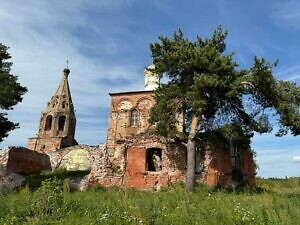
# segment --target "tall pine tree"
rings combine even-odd
[[[195,158],[196,138],[202,137],[201,141],[205,141],[205,134],[212,132],[218,132],[225,136],[229,134],[235,138],[249,141],[254,132],[264,133],[272,130],[266,110],[273,110],[277,113],[280,127],[277,135],[285,135],[288,131],[297,136],[300,132],[300,88],[293,83],[275,80],[272,70],[276,63],[272,64],[261,58],[255,57],[253,65],[250,69],[238,69],[238,63],[233,60],[233,53],[225,54],[226,45],[225,40],[227,34],[219,26],[209,39],[197,37],[195,41],[188,40],[181,31],[175,32],[172,38],[160,36],[158,42],[150,45],[155,68],[153,72],[168,78],[168,83],[162,85],[155,91],[155,98],[157,103],[152,110],[150,121],[156,124],[156,130],[159,135],[174,138],[179,138],[185,142],[187,149],[187,163],[186,192],[194,191],[195,173]],[[177,119],[181,112],[184,117],[184,129],[181,133],[176,129]]]

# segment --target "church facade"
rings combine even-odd
[[[153,134],[153,125],[149,124],[150,109],[154,106],[155,102],[153,98],[155,88],[157,88],[159,83],[159,79],[157,75],[152,73],[147,68],[144,72],[145,84],[145,90],[119,93],[110,93],[111,99],[111,103],[106,144],[110,159],[113,167],[123,175],[123,184],[129,187],[142,188],[148,188],[164,186],[170,183],[184,182],[185,178],[187,158],[186,148],[182,144],[170,139],[159,137]],[[215,186],[219,185],[224,186],[230,186],[236,182],[234,176],[234,171],[241,170],[243,183],[251,186],[255,186],[255,165],[252,152],[248,149],[242,149],[234,152],[224,146],[216,144],[214,148],[206,147],[197,149],[196,158],[196,178],[197,182]],[[181,122],[179,122],[177,129],[183,130]]]
[[[129,187],[141,189],[159,188],[172,183],[185,182],[187,156],[185,146],[173,140],[154,135],[151,131],[154,127],[149,122],[150,110],[156,104],[153,97],[155,88],[159,86],[159,77],[148,70],[144,70],[145,90],[128,92],[110,93],[111,101],[106,144],[98,151],[101,157],[97,157],[98,149],[78,145],[74,138],[76,121],[68,80],[69,70],[65,68],[63,78],[57,90],[48,103],[46,109],[41,116],[38,137],[29,138],[28,149],[48,154],[52,158],[58,159],[55,165],[60,165],[60,161],[68,160],[63,158],[66,151],[70,156],[72,151],[78,151],[87,156],[87,163],[92,164],[86,168],[91,168],[89,175],[84,178],[90,187],[97,183],[105,185],[123,185]],[[249,149],[242,149],[237,152],[232,152],[224,146],[216,144],[214,148],[206,147],[197,149],[196,160],[196,181],[214,186],[232,186],[235,182],[232,172],[238,169],[242,172],[242,178],[244,183],[251,186],[255,186],[255,166],[253,155]],[[182,129],[182,124],[178,123],[178,129]],[[101,161],[101,165],[97,162],[97,158]]]

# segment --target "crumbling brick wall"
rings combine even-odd
[[[165,185],[170,182],[173,183],[185,180],[186,166],[186,152],[185,148],[176,142],[152,135],[147,134],[148,130],[152,128],[148,121],[150,114],[150,110],[155,103],[153,97],[153,91],[139,91],[135,92],[116,93],[110,94],[111,98],[111,109],[109,117],[108,133],[107,138],[107,150],[112,164],[112,168],[117,170],[119,174],[112,174],[112,177],[118,177],[117,182],[130,187],[145,188]],[[213,149],[207,148],[203,151],[197,151],[196,166],[197,171],[196,178],[197,182],[205,183],[214,186],[218,185],[229,186],[232,184],[232,169],[230,152],[223,146],[217,146],[215,142]],[[146,165],[147,149],[156,147],[162,149],[162,170],[159,172],[147,171]],[[256,183],[253,171],[254,166],[253,161],[253,155],[244,153],[242,165],[245,172],[245,181],[250,184]],[[131,126],[130,122],[131,118],[131,112],[136,109],[138,112],[138,126]],[[105,185],[108,182],[102,180]],[[111,177],[112,182],[116,182]]]
[[[186,163],[185,152],[184,147],[166,140],[167,139],[155,136],[140,135],[138,138],[127,139],[127,149],[125,154],[126,158],[124,185],[128,187],[132,187],[141,189],[158,188],[168,185],[170,183],[174,183],[179,182],[184,180],[184,172]],[[147,167],[147,152],[151,149],[156,149],[161,150],[161,171],[150,171]]]
[[[39,138],[41,137],[33,138],[29,138],[27,148],[31,150],[36,151],[43,153],[50,153],[57,150],[68,146],[72,146],[77,145],[77,143],[75,139],[71,137],[65,136],[67,137],[53,137]]]
[[[242,151],[241,152],[241,165],[244,176],[244,180],[246,185],[253,186],[257,185],[256,184],[255,180],[256,168],[255,164],[254,159],[253,153],[249,150],[244,150]]]
[[[111,185],[121,185],[121,182],[118,182],[119,178],[113,177],[112,172],[112,167],[108,157],[105,144],[101,145],[95,146],[82,145],[78,145],[64,148],[54,152],[49,153],[50,157],[52,169],[65,168],[66,164],[62,163],[69,160],[72,165],[73,162],[74,166],[71,165],[72,172],[77,166],[79,169],[86,168],[88,173],[88,174],[82,177],[72,178],[71,179],[73,186],[80,190],[84,190],[98,183],[108,186]],[[84,163],[89,165],[82,167],[81,163],[83,159],[79,158],[80,162],[76,162],[78,155],[73,161],[72,156],[74,152],[78,152],[84,156]]]
[[[42,170],[49,169],[51,168],[49,156],[48,155],[29,150],[25,148],[21,147],[12,147],[9,151],[6,166],[6,170],[12,172],[19,174],[30,174],[41,171]]]
[[[220,185],[224,186],[228,186],[232,183],[232,179],[231,175],[232,173],[232,169],[229,151],[223,147],[218,147],[212,149],[210,148],[205,150],[204,167],[204,169],[200,177],[200,181],[209,185],[214,186]]]

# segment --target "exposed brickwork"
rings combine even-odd
[[[150,125],[148,121],[150,110],[154,104],[153,95],[153,91],[142,91],[140,92],[118,93],[111,94],[111,109],[109,119],[108,131],[107,138],[107,146],[110,157],[114,163],[114,164],[118,164],[120,159],[121,148],[125,140],[128,135],[135,135],[143,132],[148,129]],[[135,108],[138,112],[138,117],[137,126],[131,126],[130,122],[131,118],[131,113]]]
[[[144,134],[129,138],[126,141],[126,150],[124,153],[126,160],[124,168],[126,168],[125,172],[124,185],[130,187],[145,189],[164,186],[170,183],[180,182],[185,180],[186,164],[186,152],[185,147],[171,140],[168,140],[154,136]],[[231,176],[231,165],[230,156],[227,150],[219,148],[221,149],[206,149],[204,155],[198,163],[204,166],[203,167],[202,171],[196,175],[198,183],[199,182],[214,186],[219,185],[228,186],[232,183]],[[153,148],[158,148],[162,150],[162,170],[157,172],[147,171],[147,165],[146,156],[147,150]]]
[[[185,180],[186,166],[186,148],[173,141],[147,134],[148,129],[152,127],[148,121],[150,110],[155,103],[152,97],[153,91],[142,91],[140,92],[132,92],[111,94],[111,110],[109,118],[109,122],[107,140],[107,148],[113,167],[118,168],[121,173],[123,173],[122,182],[125,186],[144,189],[163,186],[167,184]],[[233,185],[232,174],[232,168],[230,151],[223,147],[219,146],[212,149],[208,147],[201,151],[197,151],[197,155],[196,159],[197,163],[196,167],[198,171],[196,175],[196,181],[214,186],[218,185],[229,186]],[[157,172],[147,171],[147,148],[157,148],[162,150],[162,170]],[[241,158],[241,163],[247,184],[251,185],[255,183],[253,157],[251,154],[244,154]],[[131,111],[137,109],[139,113],[138,126],[131,127]],[[179,124],[179,130],[183,126]],[[107,182],[98,181],[103,184]],[[183,116],[179,114],[179,119]]]
[[[153,136],[140,135],[127,140],[126,160],[124,185],[141,189],[145,189],[164,186],[170,183],[182,182],[185,181],[186,165],[186,149],[173,141]],[[205,183],[212,186],[222,185],[223,186],[231,186],[232,182],[231,173],[232,169],[229,152],[228,150],[220,147],[212,149],[208,148],[204,150],[204,154],[198,163],[202,165],[202,171],[196,174],[196,182]],[[148,148],[158,148],[162,149],[162,170],[158,172],[147,171],[146,153]]]
[[[49,156],[45,154],[43,154],[29,150],[25,148],[19,147],[11,147],[4,156],[4,154],[0,158],[1,164],[3,168],[7,171],[19,174],[31,174],[46,169],[51,169],[51,166]]]
[[[244,174],[245,183],[250,186],[254,186],[256,185],[255,178],[255,167],[256,169],[255,163],[253,157],[253,153],[249,150],[243,150],[241,153],[241,164],[242,170]]]
[[[25,180],[24,176],[29,174],[38,172],[42,170],[51,168],[50,163],[49,156],[47,155],[32,151],[22,147],[11,147],[0,151],[0,190],[12,190],[16,188],[21,186]]]
[[[127,161],[126,172],[129,173],[137,173],[135,174],[142,173],[142,174],[145,172],[146,168],[146,152],[144,147],[133,147],[127,150]]]
[[[207,172],[203,175],[206,179],[205,183],[206,183],[212,186],[222,185],[223,186],[230,186],[232,182],[231,176],[232,172],[232,168],[231,163],[229,151],[225,149],[220,147],[220,148],[209,150],[206,153],[206,157],[207,157],[211,160],[206,162]]]
[[[65,147],[72,146],[76,145],[77,143],[74,138],[66,136],[67,137],[57,137],[37,138],[29,138],[28,143],[28,149],[35,151],[49,153]]]

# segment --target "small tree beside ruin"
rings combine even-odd
[[[253,67],[246,69],[238,69],[238,63],[233,59],[234,53],[225,54],[226,47],[225,40],[227,33],[219,26],[210,37],[205,39],[197,37],[195,41],[188,40],[181,31],[175,32],[172,38],[160,36],[158,42],[150,45],[154,66],[153,72],[168,78],[168,82],[160,86],[155,92],[156,105],[152,108],[150,121],[156,125],[156,132],[160,135],[180,139],[187,146],[187,165],[186,192],[194,191],[195,175],[195,160],[196,138],[205,143],[206,134],[214,132],[222,133],[223,137],[229,134],[236,139],[250,140],[255,132],[262,133],[271,132],[272,126],[268,119],[270,115],[276,114],[280,127],[277,133],[279,136],[290,133],[297,136],[300,132],[300,89],[295,83],[275,80],[272,70],[276,63],[272,64],[261,58],[254,57]],[[176,128],[179,122],[183,122],[184,130],[180,131]],[[183,114],[183,121],[178,121],[178,114]]]
[[[8,132],[18,127],[18,123],[14,123],[8,120],[6,111],[13,109],[13,106],[22,101],[22,95],[27,92],[27,88],[20,85],[17,81],[18,77],[11,74],[11,70],[12,62],[8,61],[11,57],[7,51],[8,47],[0,43],[0,111],[0,143],[6,137],[8,136]]]

